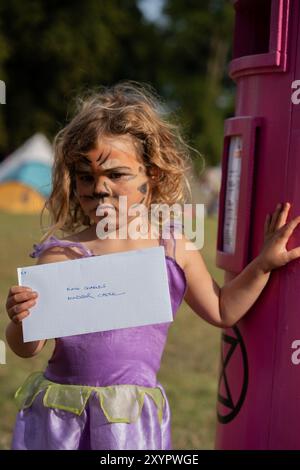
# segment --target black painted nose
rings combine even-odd
[[[106,193],[102,192],[98,192],[100,193],[93,193],[93,197],[96,199],[103,199],[104,201],[104,198],[109,196],[109,193],[105,192]]]

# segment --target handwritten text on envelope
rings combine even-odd
[[[23,320],[23,334],[24,342],[36,340],[68,336],[79,334],[169,322],[173,321],[167,271],[163,246],[158,247],[115,253],[92,257],[21,268],[17,268],[19,285],[29,286],[39,294],[36,304],[30,311],[30,315]]]

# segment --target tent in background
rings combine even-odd
[[[51,177],[53,161],[53,153],[51,145],[47,138],[42,133],[37,133],[4,160],[0,165],[0,210],[17,213],[39,213],[43,206],[46,198],[50,195],[51,189]]]

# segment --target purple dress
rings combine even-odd
[[[12,442],[12,449],[53,449],[76,450],[83,449],[116,450],[141,449],[145,450],[172,449],[171,434],[171,417],[169,404],[163,387],[157,379],[157,375],[171,322],[57,338],[54,351],[44,372],[33,374],[30,387],[33,392],[30,400],[26,397],[27,405],[22,406],[18,412]],[[170,239],[160,239],[159,243],[164,246],[173,316],[174,319],[186,291],[186,280],[184,272],[175,259],[176,243],[172,229]],[[81,251],[83,256],[96,256],[80,243],[64,241],[52,236],[41,245],[34,245],[35,250],[30,256],[37,257],[44,250],[52,246],[77,246]],[[80,402],[80,409],[74,408],[73,412],[62,405],[72,399]],[[46,382],[41,388],[37,387],[42,381]],[[21,396],[24,392],[21,386]]]

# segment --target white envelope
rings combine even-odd
[[[41,265],[17,268],[19,285],[29,286],[39,294],[36,305],[30,309],[30,315],[23,320],[23,336],[24,342],[36,340],[61,337],[94,332],[169,322],[173,321],[164,246],[109,254]]]

